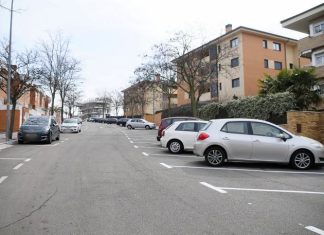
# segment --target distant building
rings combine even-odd
[[[320,80],[320,85],[321,93],[324,97],[324,3],[282,21],[281,22],[282,26],[285,28],[308,34],[308,36],[298,41],[298,52],[300,56],[310,59],[310,63],[306,66],[311,66],[315,68],[315,72],[317,76]]]
[[[108,114],[109,116],[109,109],[104,108],[104,102],[98,99],[92,99],[94,100],[89,100],[82,103],[79,103],[76,105],[79,109],[80,116],[82,119],[86,119],[92,117],[100,117],[102,118],[107,116]]]

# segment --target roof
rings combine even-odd
[[[320,17],[324,15],[324,3],[321,4],[305,11],[293,16],[286,19],[280,22],[284,28],[286,28],[294,30],[308,34],[309,29],[308,27],[311,21],[315,20]]]
[[[291,38],[275,34],[259,30],[258,30],[243,26],[240,26],[236,28],[212,40],[196,48],[185,54],[186,55],[193,52],[198,51],[209,46],[214,44],[224,39],[231,37],[240,32],[246,32],[260,35],[264,35],[268,37],[270,37],[276,40],[292,41],[297,43],[299,41],[298,40]],[[172,61],[173,62],[174,62],[181,58],[183,56],[181,56]]]

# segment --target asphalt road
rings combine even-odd
[[[320,167],[304,172],[297,172],[284,165],[231,163],[221,168],[212,168],[206,165],[203,160],[188,153],[180,155],[172,155],[158,145],[156,138],[156,130],[131,130],[113,125],[86,123],[80,134],[61,134],[61,141],[54,141],[52,145],[36,144],[14,145],[15,146],[0,145],[0,234],[144,234],[303,234],[324,234],[324,168]]]

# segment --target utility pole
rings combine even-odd
[[[7,89],[7,109],[6,118],[7,116],[6,125],[6,141],[8,141],[12,138],[12,134],[10,130],[10,121],[11,117],[10,113],[11,97],[11,54],[12,36],[12,30],[13,12],[13,4],[14,0],[12,0],[11,3],[10,13],[10,17],[9,42],[8,62],[8,70]]]

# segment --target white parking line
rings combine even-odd
[[[305,191],[286,190],[265,189],[244,188],[240,188],[222,187],[216,187],[205,182],[199,182],[203,185],[210,188],[222,193],[227,193],[225,190],[245,191],[264,192],[269,192],[282,193],[286,193],[305,194],[311,194],[320,195],[324,195],[324,192]]]
[[[149,154],[145,152],[143,152],[141,153],[145,156],[149,156]]]
[[[133,144],[135,142],[131,141],[129,142]]]
[[[157,149],[163,149],[165,148],[159,147],[155,147],[141,146],[137,146],[140,148],[144,148]]]
[[[315,233],[322,235],[324,235],[324,230],[319,229],[313,226],[306,226],[305,229],[307,229]]]
[[[133,145],[135,146],[133,147],[137,149],[139,147],[137,145]]]
[[[7,176],[4,176],[0,177],[0,184],[6,179],[9,177]]]
[[[13,145],[4,144],[0,144],[0,150],[2,150],[8,148],[13,147]]]
[[[172,167],[164,163],[161,163],[159,164],[169,169],[173,168]]]
[[[14,170],[18,170],[22,165],[23,167],[23,163],[21,163],[19,164],[12,169]]]
[[[0,160],[24,160],[27,158],[0,158]]]
[[[193,155],[186,155],[172,154],[159,154],[153,153],[149,155],[158,156],[170,156],[175,157],[190,158],[197,158],[197,156]]]
[[[306,171],[308,172],[296,171],[281,171],[263,170],[248,169],[236,168],[223,168],[205,167],[186,166],[179,166],[171,165],[172,168],[180,168],[199,169],[203,169],[221,171],[237,171],[248,172],[252,172],[271,173],[276,173],[295,174],[301,174],[320,175],[324,175],[324,172],[312,172]]]
[[[24,161],[27,162],[31,161],[31,159],[29,158]]]
[[[226,191],[214,186],[209,184],[205,182],[201,182],[199,183],[207,187],[216,191],[220,193],[224,193],[222,194],[228,193]]]

